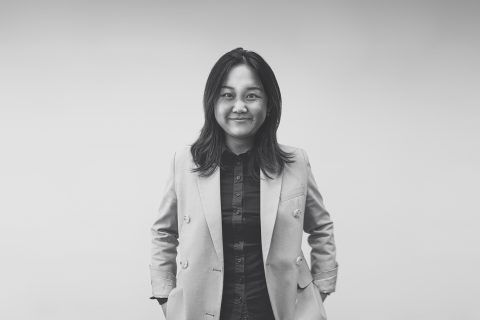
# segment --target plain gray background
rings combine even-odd
[[[317,182],[334,220],[340,268],[337,291],[325,301],[329,319],[408,320],[480,319],[477,297],[480,285],[479,219],[478,200],[480,172],[479,37],[479,1],[175,1],[0,1],[0,255],[0,318],[5,319],[163,319],[158,302],[150,300],[149,270],[150,232],[167,172],[165,167],[176,147],[194,142],[203,123],[202,94],[209,70],[223,53],[239,46],[259,52],[275,70],[284,99],[282,120],[278,134],[279,142],[301,147],[308,151]]]

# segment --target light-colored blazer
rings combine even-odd
[[[302,149],[280,144],[282,150],[295,153],[294,163],[287,164],[281,175],[268,174],[275,179],[267,179],[261,170],[260,195],[261,238],[266,282],[274,314],[276,320],[316,320],[327,319],[319,292],[334,292],[337,272],[336,252],[333,233],[333,225],[329,214],[326,210],[312,173],[306,152]],[[220,171],[218,167],[210,177],[202,177],[190,170],[195,167],[188,145],[176,151],[172,161],[169,175],[156,218],[151,229],[152,233],[151,281],[154,297],[168,297],[166,319],[179,320],[219,319],[223,287],[224,265],[221,212]],[[303,231],[309,234],[308,241],[311,247],[311,271],[301,249]]]

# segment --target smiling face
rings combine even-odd
[[[248,148],[252,146],[255,134],[261,126],[266,118],[267,106],[267,98],[260,80],[252,69],[248,66],[244,64],[240,64],[231,69],[222,86],[217,100],[214,107],[215,115],[216,120],[225,133],[225,141],[228,147],[233,151]]]

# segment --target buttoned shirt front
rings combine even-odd
[[[221,320],[240,320],[242,314],[248,314],[248,319],[274,320],[273,313],[268,294],[264,272],[261,241],[260,214],[260,181],[247,174],[248,166],[254,166],[254,155],[250,150],[244,153],[236,155],[226,147],[222,153],[220,177],[221,189],[222,229],[225,267],[224,284],[221,312]]]

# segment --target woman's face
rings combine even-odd
[[[248,65],[240,64],[231,69],[223,84],[217,101],[214,106],[215,116],[216,120],[225,132],[227,143],[230,141],[240,143],[243,141],[251,141],[256,133],[263,123],[266,117],[267,107],[267,99],[261,82],[253,70]]]

